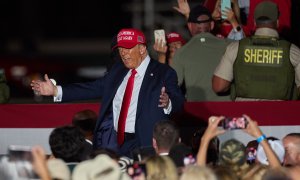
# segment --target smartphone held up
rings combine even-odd
[[[245,129],[247,127],[248,123],[247,119],[244,117],[226,117],[222,122],[222,127],[227,130],[241,129]]]
[[[224,11],[227,11],[227,9],[231,9],[231,0],[221,0],[221,9],[222,19],[227,19],[227,17],[224,13]]]
[[[137,163],[131,164],[133,165],[128,166],[127,171],[128,175],[132,178],[135,179],[140,179],[138,178],[144,179],[141,177],[146,177],[147,175],[146,170],[146,166],[145,164],[136,162]]]
[[[16,171],[18,178],[23,179],[38,179],[38,177],[36,173],[34,172],[32,164],[33,158],[32,156],[31,147],[28,146],[12,145],[8,147],[8,161],[11,166],[14,170],[12,171]]]
[[[154,30],[154,37],[156,42],[161,42],[165,45],[166,44],[166,40],[165,31],[162,29],[156,29],[158,30]]]

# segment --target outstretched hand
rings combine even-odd
[[[56,87],[50,79],[49,79],[47,74],[45,74],[44,77],[45,81],[37,80],[32,80],[31,84],[32,89],[35,93],[35,94],[39,95],[50,96],[55,96],[57,93],[57,89]]]
[[[179,7],[174,6],[173,9],[174,9],[186,17],[187,20],[189,18],[190,8],[189,4],[187,0],[177,0],[178,6]]]
[[[166,88],[164,87],[162,87],[159,101],[160,105],[159,103],[158,107],[167,108],[169,105],[169,97],[167,93],[166,92]]]

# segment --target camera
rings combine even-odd
[[[245,117],[226,117],[222,122],[222,126],[223,128],[228,130],[241,129],[245,129],[247,127],[248,123],[248,122]]]

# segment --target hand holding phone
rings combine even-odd
[[[38,177],[36,173],[34,172],[32,164],[33,159],[31,149],[32,148],[28,146],[12,145],[10,147],[9,145],[8,152],[9,162],[15,164],[16,169],[19,178],[32,179],[38,179]]]
[[[185,156],[183,161],[185,166],[190,165],[192,165],[196,163],[196,160],[192,154],[188,154],[190,155]]]
[[[231,9],[231,0],[221,0],[221,9],[222,19],[227,19],[227,17],[224,13],[224,11],[227,11],[227,9]]]
[[[139,163],[134,163],[134,164],[128,167],[127,170],[128,175],[132,178],[140,177],[144,177],[142,176],[146,177],[146,168],[145,164]]]
[[[248,122],[245,117],[236,117],[230,118],[232,117],[226,117],[222,122],[222,126],[223,128],[228,130],[241,129],[245,129],[247,126]]]

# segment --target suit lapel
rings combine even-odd
[[[120,71],[117,71],[116,75],[114,76],[117,76],[113,78],[115,78],[112,86],[113,88],[111,94],[112,95],[110,99],[112,100],[115,95],[116,94],[118,89],[127,73],[128,73],[129,69],[127,69],[123,64]]]
[[[144,77],[139,94],[137,108],[136,116],[136,120],[137,120],[141,112],[142,106],[143,108],[144,103],[148,103],[145,100],[146,97],[150,95],[150,94],[146,92],[150,89],[148,88],[152,83],[153,82],[152,80],[154,76],[153,70],[155,69],[155,64],[154,60],[151,59],[149,64],[146,70]]]
[[[128,70],[122,63],[119,68],[114,70],[117,73],[113,73],[111,79],[113,79],[109,82],[112,83],[109,90],[110,91],[109,96],[107,100],[108,104],[107,102],[106,107],[102,107],[107,109],[106,110],[112,105],[113,98],[114,98],[119,87],[122,82],[128,71]],[[113,70],[112,68],[111,70]]]

